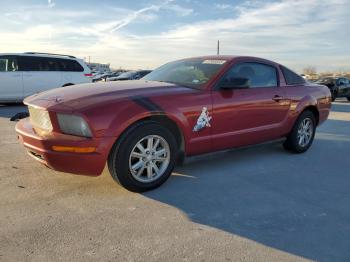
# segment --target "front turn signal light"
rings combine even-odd
[[[64,152],[81,153],[92,153],[96,151],[96,148],[94,147],[79,147],[61,146],[52,146],[52,150],[58,152]]]

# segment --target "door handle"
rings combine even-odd
[[[277,102],[279,102],[279,101],[284,99],[282,96],[276,95],[271,99]]]

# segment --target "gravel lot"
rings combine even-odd
[[[296,155],[285,152],[280,145],[275,144],[217,154],[198,158],[177,169],[168,182],[158,189],[144,194],[130,193],[115,183],[106,171],[99,177],[95,178],[65,174],[49,170],[32,160],[18,143],[14,130],[15,123],[8,121],[14,114],[25,110],[24,106],[0,106],[0,261],[299,261],[307,260],[330,261],[350,261],[350,102],[339,100],[333,104],[330,119],[319,128],[313,146],[306,154]]]

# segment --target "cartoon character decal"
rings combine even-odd
[[[197,122],[193,129],[193,132],[197,132],[204,128],[205,127],[210,127],[210,121],[212,118],[209,114],[207,107],[203,107],[202,111],[198,119],[197,118]]]

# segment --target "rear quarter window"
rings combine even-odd
[[[305,79],[291,70],[283,66],[280,66],[281,70],[283,74],[287,85],[300,85],[305,83]]]
[[[60,59],[60,63],[62,71],[71,72],[83,72],[84,70],[84,69],[76,60],[64,59]]]

